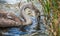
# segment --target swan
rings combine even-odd
[[[17,16],[13,14],[15,13],[10,12],[12,13],[9,13],[3,10],[0,10],[0,27],[13,27],[16,26],[14,27],[19,26],[23,25],[21,26],[31,25],[32,23],[32,21],[29,16],[25,13],[25,9],[28,8],[35,11],[37,13],[38,13],[38,9],[36,9],[36,7],[30,3],[26,3],[28,4],[23,4],[20,9],[20,16],[22,17],[17,17]],[[25,20],[23,21],[20,19],[18,18],[23,18]]]

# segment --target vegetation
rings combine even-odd
[[[46,15],[45,18],[45,22],[46,20],[45,25],[47,26],[48,33],[49,31],[49,36],[60,36],[60,28],[59,26],[60,22],[59,24],[60,20],[59,22],[60,18],[60,9],[59,11],[60,7],[59,3],[60,5],[59,1],[60,2],[59,0],[37,0],[43,5],[44,9],[44,15]],[[46,19],[46,18],[47,18],[48,19]]]

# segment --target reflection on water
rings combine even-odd
[[[22,35],[27,34],[27,32],[23,32],[19,30],[21,29],[17,28],[12,28],[7,31],[8,32],[3,33],[4,35],[9,36],[13,36]]]

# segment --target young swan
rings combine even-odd
[[[13,15],[15,14],[11,12],[11,13],[4,11],[5,10],[0,10],[0,27],[11,27],[16,26],[20,26],[22,22],[21,21],[16,15]]]
[[[31,24],[32,20],[30,18],[28,14],[30,14],[31,16],[37,16],[38,17],[39,14],[39,10],[32,3],[26,3],[22,5],[20,9],[20,15],[23,17],[26,22],[25,22],[25,24],[22,25],[28,25],[28,24]],[[26,11],[27,10],[27,11]],[[26,13],[27,12],[27,13]]]
[[[21,23],[23,21],[18,18],[20,17],[18,17],[13,13],[11,12],[7,14],[7,18],[15,21],[19,23]]]

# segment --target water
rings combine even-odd
[[[4,35],[9,36],[13,36],[22,35],[27,34],[27,32],[23,32],[19,30],[21,29],[17,28],[12,28],[7,31],[8,32],[3,33]]]

